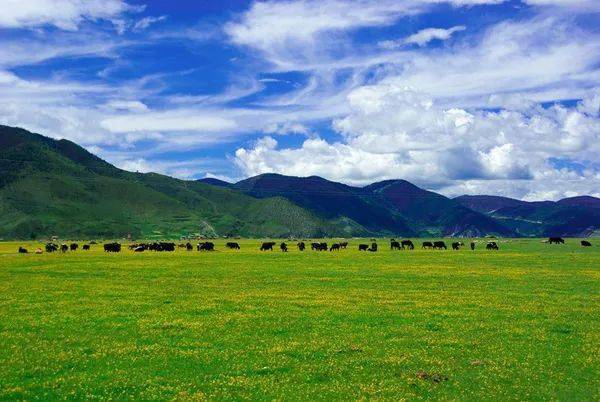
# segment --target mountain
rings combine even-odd
[[[336,220],[345,219],[374,232],[384,230],[389,233],[407,236],[478,236],[490,234],[505,236],[512,236],[514,232],[484,215],[465,208],[457,202],[435,193],[424,190],[404,180],[392,180],[376,183],[360,188],[333,182],[316,176],[306,177],[293,177],[276,174],[263,174],[237,183],[232,187],[249,195],[260,198],[280,196],[285,198],[323,218]]]
[[[219,179],[213,178],[202,178],[204,179],[200,179],[196,180],[197,182],[211,185],[221,187],[227,188],[232,186],[232,183],[227,182]]]
[[[272,174],[263,174],[236,183],[233,188],[253,197],[262,198],[281,196],[325,219],[363,228],[374,235],[378,233],[397,234],[408,236],[417,235],[410,225],[410,222],[394,212],[389,210],[372,199],[372,194],[362,189],[331,181],[315,176],[302,178]]]
[[[436,236],[481,236],[488,235],[511,236],[585,236],[600,231],[600,200],[593,197],[574,197],[555,202],[546,201],[533,203],[493,196],[464,196],[453,199],[420,188],[404,180],[388,180],[361,187],[350,186],[317,177],[293,177],[274,174],[263,174],[232,184],[217,179],[181,180],[154,173],[133,173],[119,169],[68,140],[56,140],[16,128],[0,126],[0,238],[46,238],[54,234],[64,238],[117,238],[130,234],[135,238],[174,238],[185,235],[263,237]]]
[[[12,127],[0,126],[0,238],[42,238],[54,235],[73,238],[120,237],[131,233],[133,237],[162,238],[198,233],[209,236],[219,235],[260,236],[313,236],[346,233],[347,226],[340,227],[322,219],[281,197],[257,199],[232,190],[198,182],[180,180],[153,173],[144,174],[127,172],[116,168],[68,140],[55,140]]]
[[[451,199],[436,193],[422,189],[405,180],[388,180],[368,185],[365,190],[377,195],[383,200],[388,208],[400,214],[410,220],[413,226],[417,228],[419,233],[427,234],[433,236],[449,236],[476,237],[491,234],[502,236],[514,236],[515,232],[481,213],[472,210]]]
[[[503,197],[485,196],[461,196],[453,199],[467,208],[484,213],[493,219],[512,229],[521,236],[544,236],[585,237],[600,232],[600,199],[594,197],[586,196],[568,198],[555,202],[549,201],[527,202]]]

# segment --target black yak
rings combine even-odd
[[[276,243],[277,242],[263,242],[261,246],[260,251],[266,251],[268,250],[273,251],[273,248]]]

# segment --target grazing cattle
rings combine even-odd
[[[489,250],[499,250],[499,248],[496,242],[488,242],[486,245],[486,249]]]
[[[227,242],[226,245],[226,247],[230,249],[234,249],[238,250],[240,249],[240,245],[236,242]]]
[[[18,252],[19,253],[24,254],[28,253],[28,250],[22,247],[19,247]]]
[[[72,251],[76,251],[78,248],[78,244],[76,243],[71,243],[70,246],[70,250]]]
[[[414,250],[414,245],[412,241],[410,240],[403,240],[402,239],[401,244],[402,249],[408,248],[410,250]]]
[[[192,251],[193,249],[193,247],[191,243],[189,242],[188,241],[185,245],[186,250],[188,251]]]
[[[197,245],[197,250],[200,251],[213,251],[215,250],[215,246],[214,243],[210,242],[202,242]]]
[[[280,245],[280,248],[282,252],[286,252],[288,251],[287,244],[284,242],[283,241]]]
[[[89,244],[85,244],[82,246],[82,250],[87,251],[91,250],[90,249],[90,245]]]
[[[68,245],[64,244],[62,244],[60,248],[61,252],[63,252],[63,253],[67,252],[69,248]]]
[[[43,254],[43,250],[41,248],[37,248],[35,251],[35,254]]]
[[[459,242],[453,242],[452,245],[452,249],[455,250],[459,250],[461,246],[461,243]]]
[[[137,245],[131,249],[135,252],[142,252],[146,250],[148,248],[144,245]]]
[[[339,243],[341,248],[344,249],[346,249],[348,245],[348,242],[342,242],[340,243]]]
[[[475,250],[475,243],[473,242],[471,242],[470,245],[471,250]]]
[[[371,246],[368,250],[368,251],[373,252],[377,252],[378,248],[377,242],[376,244],[375,242],[371,244]]]
[[[304,242],[299,242],[297,245],[299,251],[304,251],[306,246]]]
[[[268,250],[273,251],[273,248],[276,243],[277,242],[263,242],[261,246],[260,251],[266,251]]]
[[[427,241],[422,243],[422,248],[425,249],[432,249],[434,245],[433,244],[432,242]]]
[[[121,251],[121,245],[122,244],[114,242],[116,243],[108,243],[104,244],[104,251],[107,252],[117,253]]]
[[[328,245],[326,242],[322,242],[320,243],[311,243],[311,248],[312,250],[321,251],[327,251],[328,249]]]
[[[589,241],[583,240],[579,243],[581,243],[581,246],[586,247],[591,247],[592,245]]]
[[[390,249],[393,250],[400,250],[401,248],[401,246],[399,242],[397,241],[391,241],[390,244]]]
[[[563,238],[559,237],[550,237],[548,240],[549,243],[552,244],[565,244],[565,240]]]
[[[150,250],[151,251],[162,252],[164,251],[171,252],[175,251],[176,247],[175,243],[163,242],[157,242],[159,243],[154,243],[147,245],[146,249]]]
[[[436,249],[447,249],[447,247],[444,241],[435,241],[433,245],[433,248]]]
[[[47,243],[45,246],[45,248],[46,252],[51,253],[57,251],[59,247],[56,244],[52,243]]]
[[[368,244],[359,244],[358,248],[360,252],[361,251],[367,251],[369,248]]]
[[[339,251],[341,247],[340,244],[336,243],[332,244],[329,250],[330,251]]]

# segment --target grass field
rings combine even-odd
[[[242,251],[224,250],[224,241],[217,241],[217,252],[134,253],[127,250],[117,255],[104,254],[98,244],[89,252],[17,255],[18,243],[0,243],[0,399],[192,399],[315,400],[346,399],[575,400],[600,400],[600,241],[592,239],[594,247],[583,249],[575,238],[562,247],[521,239],[500,241],[500,251],[471,250],[451,251],[390,251],[386,241],[380,241],[380,253],[358,253],[358,240],[351,240],[348,251],[299,253],[294,245],[289,253],[258,251],[259,240],[241,241]],[[32,250],[40,243],[22,244]]]

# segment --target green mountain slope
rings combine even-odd
[[[192,181],[184,181],[157,174],[142,174],[123,171],[98,158],[72,142],[64,140],[57,141],[19,129],[0,125],[0,238],[39,238],[55,235],[76,238],[101,237],[121,237],[130,233],[135,237],[175,237],[188,234],[258,236],[304,236],[342,232],[345,226],[327,222],[282,198],[261,200],[227,189]]]

